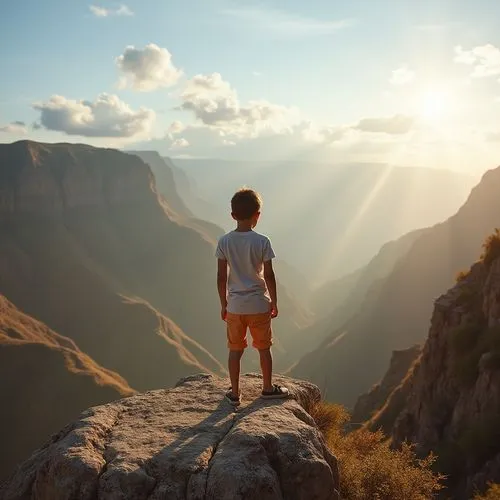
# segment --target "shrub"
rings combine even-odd
[[[476,328],[470,327],[470,329],[464,327],[463,331],[456,330],[451,339],[452,346],[456,355],[453,364],[453,372],[455,377],[462,383],[467,384],[471,384],[475,382],[477,378],[479,369],[479,362],[483,354],[487,353],[491,353],[491,357],[487,364],[487,369],[498,369],[500,364],[500,327],[485,328],[482,332],[474,334]]]
[[[493,233],[487,238],[483,244],[483,252],[481,256],[481,259],[488,268],[493,262],[495,260],[500,257],[500,229],[496,228]]]
[[[499,453],[500,449],[500,429],[498,425],[500,415],[490,415],[482,418],[474,424],[466,428],[459,434],[457,438],[451,441],[443,442],[434,449],[438,457],[435,465],[438,470],[455,479],[463,476],[467,467],[471,466],[474,467],[484,463]]]
[[[470,272],[470,268],[469,270],[463,270],[457,273],[456,277],[456,281],[457,283],[462,281],[466,279],[469,276]]]
[[[487,491],[482,495],[476,495],[473,500],[500,500],[500,485],[498,484],[491,484],[490,482],[490,484]]]
[[[450,344],[454,354],[460,356],[468,352],[475,347],[481,332],[478,325],[468,323],[459,326],[453,329],[449,332]]]
[[[339,405],[323,403],[318,403],[309,409],[309,414],[314,420],[319,429],[328,441],[331,434],[344,427],[344,425],[348,422],[350,417],[348,412],[343,406]]]
[[[491,415],[487,417],[484,417],[473,425],[462,432],[457,441],[462,456],[467,456],[469,461],[474,461],[479,464],[483,463],[495,456],[500,451],[500,428],[498,425],[500,415]]]
[[[311,416],[317,418],[330,448],[339,460],[341,487],[341,496],[350,500],[376,499],[381,500],[402,500],[406,499],[419,500],[430,499],[441,487],[442,476],[434,473],[431,468],[434,458],[431,456],[423,460],[418,460],[411,445],[404,445],[401,450],[392,450],[389,442],[381,431],[371,432],[363,428],[346,434],[343,428],[347,421],[348,415],[345,409],[336,405],[321,403],[311,410]]]

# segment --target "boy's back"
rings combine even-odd
[[[253,345],[259,352],[263,383],[262,398],[288,398],[288,389],[272,383],[272,357],[271,353],[272,339],[271,320],[278,316],[276,281],[271,261],[275,256],[268,238],[253,231],[260,217],[261,199],[258,193],[250,189],[240,189],[231,200],[231,215],[237,222],[237,228],[220,239],[216,251],[217,263],[217,287],[221,305],[221,317],[227,324],[227,343],[229,350],[228,366],[231,382],[231,388],[225,396],[232,404],[237,405],[241,403],[241,392],[239,388],[239,378],[241,357],[247,345],[246,334],[249,329],[253,340]]]
[[[263,274],[264,262],[269,261],[275,257],[270,241],[267,237],[252,230],[248,231],[236,231],[227,232],[219,241],[217,252],[217,258],[226,260],[229,266],[228,287],[228,300],[227,311],[234,314],[254,314],[268,312],[271,300],[266,285]]]

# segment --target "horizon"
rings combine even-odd
[[[12,3],[1,6],[0,41],[12,50],[0,54],[0,63],[9,77],[0,81],[0,143],[26,139],[42,142],[88,143],[94,146],[158,151],[161,155],[176,158],[264,161],[300,161],[342,164],[358,162],[449,169],[476,176],[500,164],[495,150],[500,138],[495,112],[500,104],[500,37],[493,21],[500,12],[500,6],[492,0],[483,0],[472,5],[466,2],[397,2],[383,1],[368,5],[360,0],[344,5],[315,0],[305,5],[297,0],[268,2],[219,0],[207,2],[197,0],[171,5],[155,0],[143,5],[137,0],[122,3],[109,1],[72,3],[53,0],[30,6],[30,16],[25,16],[25,7]]]

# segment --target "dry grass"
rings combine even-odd
[[[412,447],[405,444],[401,450],[393,450],[382,432],[372,432],[362,429],[346,434],[343,428],[350,418],[347,411],[341,406],[322,402],[310,409],[310,413],[325,437],[330,448],[339,461],[341,484],[341,497],[351,500],[363,500],[367,499],[380,500],[426,500],[432,498],[442,487],[443,477],[433,472],[431,468],[435,458],[431,456],[423,460],[417,458]]]
[[[500,484],[490,484],[488,490],[482,495],[476,495],[473,500],[500,500]]]
[[[2,295],[0,295],[0,345],[18,345],[41,344],[57,352],[63,356],[66,368],[70,373],[91,377],[97,385],[111,387],[123,396],[130,396],[135,392],[128,384],[126,380],[117,373],[101,366],[79,349],[74,341],[51,330],[43,323],[20,311]]]
[[[500,229],[496,228],[493,233],[489,236],[483,244],[483,252],[481,256],[482,261],[488,268],[493,262],[493,261],[500,257]]]

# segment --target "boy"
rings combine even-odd
[[[235,407],[241,403],[241,392],[239,388],[240,363],[244,350],[247,346],[246,335],[248,327],[253,339],[253,346],[259,350],[261,368],[263,378],[262,399],[288,398],[288,389],[272,383],[272,357],[270,349],[272,344],[271,319],[278,317],[276,281],[271,261],[275,256],[269,240],[266,236],[253,231],[259,219],[262,202],[260,196],[252,189],[241,189],[231,199],[231,215],[237,223],[237,228],[220,238],[215,255],[218,259],[217,286],[221,304],[221,317],[227,324],[227,334],[229,353],[228,365],[231,383],[231,389],[226,393],[226,397]]]

